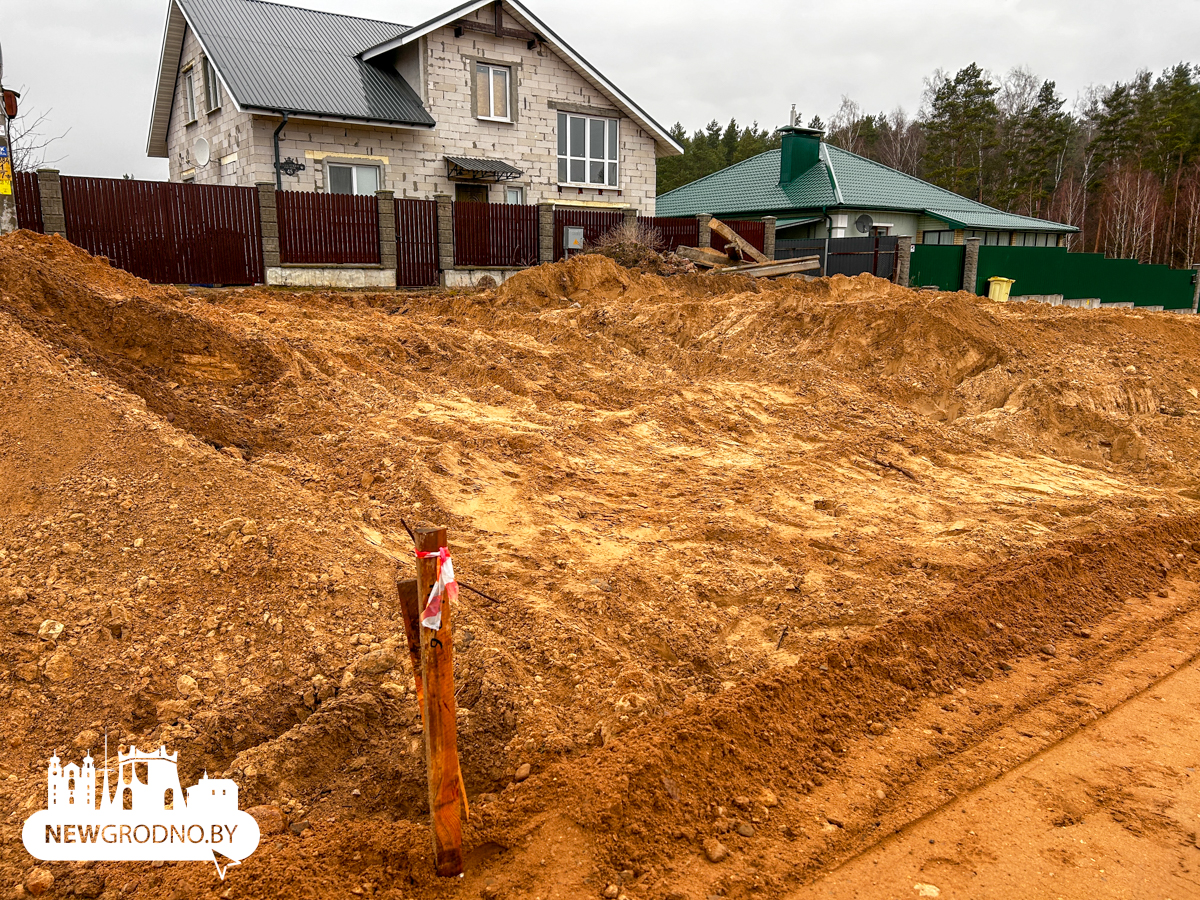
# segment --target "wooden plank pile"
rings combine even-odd
[[[756,248],[718,219],[714,218],[709,221],[710,230],[730,242],[726,252],[717,251],[711,248],[678,247],[675,253],[692,261],[698,266],[713,270],[729,270],[754,278],[767,278],[798,274],[821,269],[819,255],[784,261],[771,261]],[[744,262],[747,257],[754,262]]]

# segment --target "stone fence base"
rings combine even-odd
[[[266,284],[276,286],[395,290],[397,276],[396,269],[379,266],[358,267],[354,266],[275,266],[266,268]]]

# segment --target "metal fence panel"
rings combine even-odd
[[[978,273],[974,291],[979,294],[987,293],[989,277],[998,276],[1016,279],[1012,289],[1012,296],[1060,294],[1067,300],[1096,298],[1105,303],[1132,303],[1136,306],[1161,306],[1165,309],[1191,308],[1194,295],[1193,269],[1177,270],[1161,265],[1146,265],[1130,259],[1109,259],[1098,253],[1072,253],[1063,248],[981,246],[979,250]]]
[[[455,202],[453,208],[455,265],[464,267],[479,266],[532,266],[538,263],[538,215],[536,205],[507,205],[473,202]]]
[[[437,249],[437,202],[432,200],[397,199],[395,216],[397,244],[397,287],[415,287],[434,286],[439,283]]]
[[[784,260],[816,255],[821,259],[823,273],[830,275],[839,274],[851,276],[867,273],[891,280],[894,274],[899,239],[895,236],[866,236],[847,238],[830,238],[828,242],[829,262],[825,268],[825,252],[826,242],[824,238],[801,239],[776,239],[776,260]]]
[[[663,242],[664,251],[675,251],[679,246],[692,247],[699,247],[699,220],[695,217],[646,217],[638,216],[639,224],[658,232]]]
[[[65,176],[61,178],[67,239],[95,255],[106,256],[113,265],[156,283],[222,284],[252,284],[264,281],[257,192],[251,187],[216,186]]]
[[[965,249],[963,245],[914,245],[911,256],[910,267],[910,284],[914,287],[926,287],[935,286],[945,291],[956,291],[961,289]]]
[[[380,263],[379,242],[378,202],[375,196],[363,196],[293,191],[276,192],[281,264],[309,265],[376,265]]]
[[[600,236],[621,225],[624,219],[624,213],[620,210],[598,210],[563,208],[554,209],[554,260],[565,259],[563,244],[563,228],[570,226],[584,228],[584,243],[593,244]]]
[[[38,232],[44,232],[41,210],[39,181],[35,172],[18,171],[14,173],[14,187],[18,227]]]

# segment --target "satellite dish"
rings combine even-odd
[[[193,146],[193,154],[196,164],[201,167],[206,166],[210,160],[210,147],[208,141],[202,137],[197,138]]]
[[[855,222],[858,232],[864,234],[868,234],[873,224],[872,218],[868,214],[863,214],[858,217]]]

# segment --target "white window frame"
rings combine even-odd
[[[221,103],[220,87],[215,70],[211,62],[206,56],[201,56],[201,62],[202,78],[205,90],[206,112],[211,113],[220,109]]]
[[[621,181],[620,148],[620,119],[559,111],[557,119],[557,136],[561,138],[560,145],[566,147],[566,153],[557,153],[556,162],[566,162],[565,170],[566,178],[558,177],[558,186],[590,188],[601,190],[619,190]],[[581,181],[571,181],[570,176],[571,161],[583,161],[585,178],[590,177],[591,165],[598,162],[604,162],[605,177],[603,182]],[[584,120],[585,155],[581,157],[570,154],[570,125],[572,119]],[[592,122],[605,122],[604,156],[598,157],[592,154]],[[614,142],[616,158],[609,158],[607,154]],[[611,132],[615,132],[615,141],[609,137]],[[615,171],[609,168],[615,164]]]
[[[954,245],[953,230],[945,229],[937,229],[933,230],[927,230],[923,231],[922,240],[923,243],[931,246],[947,246]],[[928,239],[929,235],[940,235],[938,241],[931,243]],[[940,236],[946,234],[950,235],[949,243],[942,243]]]
[[[376,180],[377,190],[382,189],[382,172],[379,166],[370,164],[351,162],[328,162],[326,166],[325,193],[334,193],[330,190],[331,184],[331,171],[335,168],[347,168],[351,170],[352,196],[371,196],[374,194],[359,194],[358,189],[358,169],[373,168],[376,172]]]
[[[525,201],[525,188],[521,186],[505,185],[505,205],[524,205]],[[509,195],[509,191],[516,191],[518,199],[515,204],[510,202]]]
[[[183,78],[184,94],[184,110],[186,119],[185,124],[191,124],[197,121],[197,110],[195,96],[195,86],[194,67],[190,65],[185,69]]]
[[[504,66],[481,62],[476,62],[475,75],[475,84],[478,85],[479,69],[488,69],[488,89],[486,97],[478,96],[478,88],[476,88],[477,113],[476,117],[480,120],[511,123],[513,102],[512,89],[513,69],[509,66]],[[508,114],[504,116],[495,116],[494,105],[495,91],[494,80],[496,71],[502,71],[505,75],[505,95]]]

